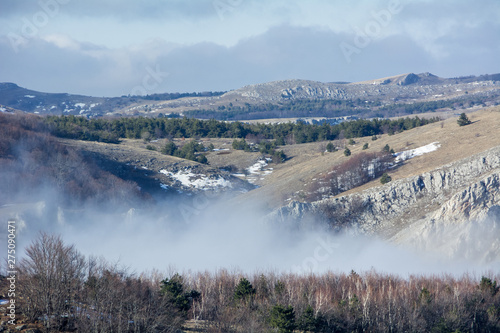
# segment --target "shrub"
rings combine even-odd
[[[388,183],[393,179],[386,173],[384,173],[381,178],[380,180],[382,184],[384,184]]]
[[[368,149],[369,146],[368,143],[365,143],[362,148],[364,150]]]
[[[350,156],[351,154],[351,152],[349,148],[345,148],[344,153],[345,156]]]

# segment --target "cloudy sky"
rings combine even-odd
[[[359,81],[411,72],[430,72],[443,77],[450,77],[500,72],[500,0],[225,0],[0,0],[0,82],[13,82],[27,88],[49,92],[66,92],[99,96],[113,96],[162,92],[179,92],[231,90],[250,84],[294,78],[324,81]]]

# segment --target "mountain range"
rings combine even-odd
[[[266,108],[280,108],[286,110],[280,114],[287,118],[287,109],[291,109],[293,105],[307,101],[323,101],[327,104],[333,101],[358,101],[354,109],[362,107],[364,102],[372,108],[395,104],[409,104],[419,102],[480,99],[480,101],[497,102],[500,98],[500,74],[449,78],[441,78],[429,73],[416,74],[410,73],[355,83],[327,83],[304,80],[283,80],[247,86],[224,93],[162,94],[143,96],[98,97],[75,95],[64,93],[44,93],[20,87],[13,83],[0,83],[0,109],[11,108],[31,113],[57,115],[80,115],[88,117],[98,117],[110,115],[141,116],[154,117],[172,114],[179,115],[196,116],[199,110],[209,111],[208,117],[216,117],[224,111],[226,117],[236,110],[240,113],[261,111],[265,104]],[[309,109],[317,110],[319,106],[315,105]],[[239,119],[246,119],[243,114]],[[267,118],[263,115],[256,117]]]

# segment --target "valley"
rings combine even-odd
[[[4,190],[0,198],[0,218],[17,222],[20,247],[38,251],[42,243],[54,251],[63,248],[74,257],[71,265],[56,270],[76,269],[82,277],[73,279],[75,291],[62,290],[55,280],[50,295],[65,295],[54,309],[54,320],[37,320],[35,309],[41,305],[33,296],[41,287],[27,287],[39,280],[20,279],[21,297],[23,330],[43,328],[41,322],[62,328],[100,326],[105,330],[120,325],[128,325],[126,330],[178,330],[199,332],[244,331],[248,327],[266,331],[274,315],[295,311],[296,328],[312,331],[331,330],[354,330],[363,328],[427,331],[437,327],[467,327],[475,310],[483,316],[473,322],[484,327],[497,327],[498,281],[497,267],[500,260],[499,230],[500,184],[500,108],[495,94],[497,81],[459,82],[470,90],[462,105],[448,89],[450,106],[428,110],[425,103],[421,113],[407,115],[400,105],[403,98],[373,107],[397,110],[392,118],[365,117],[290,117],[237,122],[154,116],[143,117],[93,116],[44,116],[6,106],[0,116],[0,177]],[[416,83],[439,85],[440,78],[406,75],[359,84],[363,89],[388,87],[397,91]],[[282,86],[273,83],[265,96],[260,86],[245,89],[248,99],[283,100]],[[84,315],[72,308],[71,320],[59,322],[67,300],[77,294],[85,309]],[[287,98],[309,100],[313,90],[293,89]],[[397,320],[387,321],[392,312],[384,310],[389,298],[392,306],[399,308]],[[471,123],[461,127],[456,121],[463,112]],[[0,298],[5,298],[5,277],[1,277]],[[96,313],[110,313],[109,321],[102,321]],[[486,98],[480,103],[471,103],[470,96]],[[422,98],[409,105],[420,111]],[[184,97],[168,103],[180,103],[197,97]],[[479,296],[484,300],[473,308],[469,306]],[[447,292],[450,287],[461,295],[460,299]],[[29,266],[19,266],[27,277]],[[127,304],[143,310],[134,313]],[[222,99],[228,93],[208,99]],[[102,307],[107,301],[114,309]],[[316,86],[320,94],[330,94]]]

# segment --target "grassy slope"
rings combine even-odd
[[[423,173],[486,150],[500,144],[500,107],[492,107],[469,113],[469,117],[473,122],[470,126],[459,127],[456,122],[458,115],[445,120],[390,136],[382,135],[375,142],[369,137],[356,139],[356,145],[348,145],[353,155],[362,152],[363,143],[369,143],[369,148],[366,152],[379,152],[387,144],[397,152],[403,150],[417,148],[437,141],[442,145],[437,151],[409,160],[401,167],[391,173],[393,180]],[[271,209],[285,203],[288,198],[298,199],[300,191],[306,191],[309,184],[321,173],[329,171],[333,166],[347,160],[342,151],[321,154],[325,150],[326,142],[289,145],[281,147],[289,158],[285,163],[269,165],[274,168],[273,173],[265,177],[257,183],[260,187],[238,197],[237,201],[264,200]],[[144,148],[148,145],[141,140],[124,140],[120,145],[75,141],[71,140],[72,144],[80,145],[86,149],[106,154],[122,162],[143,163],[153,158],[166,166],[173,164],[180,166],[199,165],[198,163],[164,155]],[[230,149],[224,152],[210,152],[206,155],[211,165],[201,167],[209,169],[233,165],[240,171],[255,163],[260,157],[260,153],[247,153]],[[205,146],[211,143],[217,148],[230,148],[232,139],[202,139]],[[378,179],[343,194],[360,191],[380,184]],[[154,143],[159,149],[163,142]],[[184,143],[179,140],[178,144]]]
[[[500,145],[500,107],[493,107],[479,110],[468,115],[474,124],[460,128],[456,122],[457,116],[440,122],[417,128],[394,135],[384,135],[372,142],[371,137],[356,139],[356,144],[349,147],[353,155],[362,152],[362,147],[365,142],[369,144],[368,152],[380,151],[388,143],[396,152],[420,147],[436,141],[441,144],[441,148],[434,152],[409,160],[401,167],[391,173],[393,179],[399,179],[423,173],[437,168],[443,165],[456,161]],[[265,178],[263,186],[243,196],[244,200],[267,197],[272,205],[279,204],[298,191],[304,191],[315,176],[322,172],[328,171],[331,167],[348,159],[341,151],[330,153],[321,154],[321,142],[299,145],[285,146],[284,151],[291,158],[286,163],[276,166],[273,173]],[[345,193],[354,193],[369,188],[381,185],[378,179]]]

